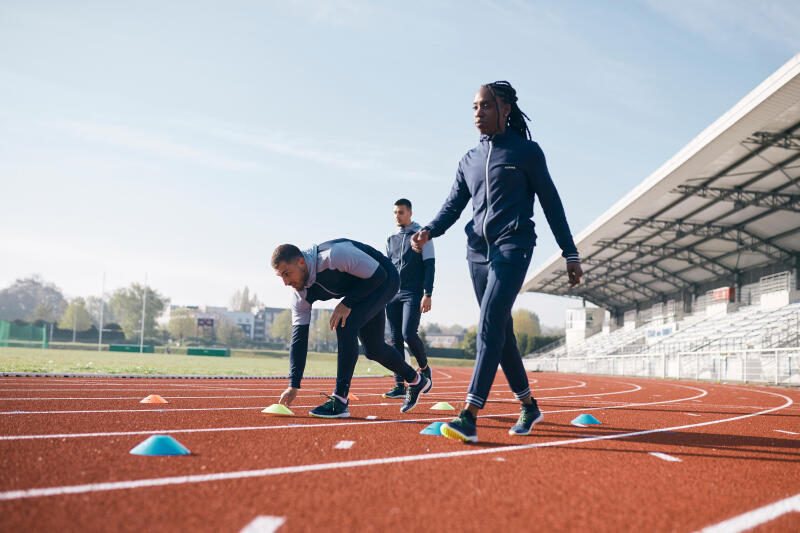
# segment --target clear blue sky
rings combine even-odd
[[[558,2],[369,2],[360,0],[187,2],[35,2],[6,0],[0,9],[0,287],[36,272],[71,296],[98,295],[105,270],[108,290],[143,280],[146,271],[151,285],[178,304],[226,305],[232,293],[247,284],[269,306],[286,306],[290,295],[267,265],[272,248],[283,241],[306,245],[345,235],[381,248],[392,225],[392,203],[401,195],[414,202],[414,219],[425,225],[447,196],[459,159],[479,138],[471,119],[471,101],[480,84],[502,78],[513,82],[562,197],[573,233],[579,232],[692,138],[800,50],[800,2],[700,1]],[[478,313],[465,262],[464,218],[436,242],[437,277],[430,323],[473,325]],[[523,294],[516,305],[536,311],[547,325],[563,325],[564,299]],[[545,220],[537,209],[538,242],[533,265],[558,251]]]

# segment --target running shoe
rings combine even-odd
[[[539,422],[543,419],[543,415],[539,409],[536,400],[532,398],[532,403],[528,405],[523,403],[521,406],[521,411],[517,422],[509,431],[509,435],[515,435],[522,436],[530,434],[533,425]]]
[[[406,395],[406,387],[403,383],[399,383],[391,390],[387,392],[382,394],[382,398],[395,399],[404,398]]]
[[[401,408],[401,413],[408,412],[416,406],[420,393],[427,393],[433,384],[423,374],[418,374],[419,378],[419,382],[415,385],[408,384],[407,388],[405,400]]]
[[[462,410],[456,418],[444,424],[439,428],[442,435],[448,438],[458,440],[465,442],[478,442],[475,417],[467,410]]]
[[[350,415],[348,409],[348,405],[337,398],[333,396],[329,396],[321,393],[321,395],[330,399],[326,402],[310,411],[309,414],[314,417],[333,419],[334,418],[348,418]]]

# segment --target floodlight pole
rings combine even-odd
[[[77,315],[76,314],[75,303],[74,300],[72,305],[73,317],[73,335],[72,342],[75,343],[76,341],[76,319]]]
[[[143,338],[145,322],[145,310],[146,306],[147,286],[147,273],[145,273],[145,278],[143,298],[142,315],[141,323],[140,340],[140,353],[143,353]]]
[[[102,347],[102,335],[103,331],[104,311],[104,302],[105,282],[105,278],[106,274],[103,271],[102,282],[102,287],[100,301],[100,313],[99,326],[98,347],[98,351],[101,351]]]

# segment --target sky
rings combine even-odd
[[[450,189],[460,157],[479,141],[470,106],[480,84],[504,78],[514,85],[563,201],[573,235],[583,229],[800,50],[800,3],[793,1],[710,0],[593,2],[451,1],[370,2],[365,0],[113,2],[4,0],[0,6],[0,265],[0,289],[34,273],[57,285],[68,298],[101,294],[104,273],[106,292],[143,280],[177,305],[227,305],[235,290],[248,286],[269,307],[287,307],[291,295],[268,265],[273,247],[288,241],[302,247],[343,236],[382,248],[393,225],[393,202],[403,196],[413,201],[414,220],[424,225],[434,217]],[[472,211],[468,205],[460,221],[435,242],[437,265],[432,309],[421,322],[468,326],[477,322],[478,311],[467,268],[463,227]],[[535,311],[546,325],[563,327],[565,308],[579,306],[580,300],[528,293],[518,296],[515,307]],[[534,214],[539,240],[529,272],[559,250],[538,206]]]

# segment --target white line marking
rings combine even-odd
[[[783,433],[788,434],[795,435],[799,435],[800,433],[790,431],[782,430],[774,430],[774,431]]]
[[[575,422],[571,422],[571,424],[578,427],[585,428],[586,426],[586,425],[579,423]]]
[[[757,391],[762,393],[779,397],[787,400],[783,405],[756,413],[748,414],[725,419],[678,426],[610,435],[601,435],[588,438],[579,438],[494,448],[402,456],[369,459],[350,461],[291,466],[242,471],[224,472],[211,474],[179,476],[56,487],[40,488],[0,492],[0,501],[83,493],[196,483],[237,479],[266,477],[268,476],[371,466],[459,457],[502,453],[573,444],[583,444],[588,442],[633,437],[650,434],[698,427],[739,420],[766,414],[783,409],[793,404],[791,398],[779,394],[766,391]]]
[[[789,512],[800,512],[800,493],[796,495],[751,511],[711,526],[702,529],[700,533],[736,533],[748,530],[775,519]]]
[[[681,459],[664,453],[656,452],[649,452],[649,454],[666,461],[677,462],[681,462]]]
[[[337,443],[334,447],[334,449],[350,449],[353,445],[355,443],[354,441],[342,440]]]
[[[694,413],[684,413],[685,415],[690,416],[701,416],[700,414]]]
[[[263,515],[259,516],[242,529],[239,533],[275,533],[286,521],[286,519],[282,517],[270,516]]]
[[[377,416],[375,415],[369,415],[364,418],[367,420],[376,420],[377,418]]]
[[[0,441],[11,440],[52,439],[123,436],[134,435],[147,435],[155,433],[192,433],[238,431],[266,430],[292,428],[292,429],[307,428],[353,426],[371,424],[403,423],[425,421],[449,420],[453,417],[427,418],[372,421],[366,422],[350,422],[288,425],[278,426],[253,426],[210,428],[147,430],[120,432],[104,432],[65,434],[13,435],[0,436]],[[623,404],[614,406],[607,406],[592,408],[583,407],[574,409],[566,409],[550,411],[544,411],[544,413],[584,412],[593,410],[616,409],[654,405],[660,405],[685,401],[706,396],[708,391],[694,387],[676,384],[677,387],[700,391],[700,394],[690,397],[655,402]],[[489,417],[517,416],[518,412],[481,415],[478,418]]]

